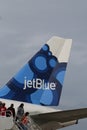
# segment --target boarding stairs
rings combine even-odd
[[[0,130],[24,130],[22,127],[20,122],[19,121],[15,121],[13,118],[13,117],[12,113],[9,113],[9,115],[6,115],[2,116],[0,112]],[[26,127],[27,127],[28,130],[41,130],[41,128],[33,121],[31,117],[29,117],[29,122]]]
[[[29,116],[29,122],[26,127],[27,127],[28,130],[41,130],[41,129]],[[14,121],[14,125],[12,129],[10,130],[24,130],[21,125],[20,122],[16,121],[15,123]]]

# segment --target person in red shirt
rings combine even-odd
[[[22,118],[21,121],[21,125],[24,130],[28,130],[27,125],[29,122],[29,112],[26,112]]]
[[[26,112],[22,118],[21,121],[25,126],[29,121],[29,117],[28,119],[29,113],[30,112]]]
[[[7,109],[4,102],[3,104],[2,102],[2,107],[0,107],[0,115],[5,116],[6,114],[6,109]]]

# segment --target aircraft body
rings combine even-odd
[[[52,37],[33,57],[28,61],[20,71],[9,80],[7,84],[3,86],[0,90],[0,99],[1,101],[6,103],[9,107],[11,103],[14,103],[16,110],[20,103],[23,102],[25,111],[29,111],[32,119],[40,128],[42,130],[54,130],[71,125],[76,124],[77,124],[79,119],[86,118],[87,116],[87,108],[71,110],[68,110],[64,111],[58,110],[58,107],[62,90],[63,86],[64,79],[67,65],[70,53],[71,46],[72,42],[72,39],[66,39],[58,37]]]

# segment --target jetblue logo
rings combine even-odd
[[[40,89],[45,90],[55,90],[56,88],[56,84],[54,82],[48,83],[50,82],[46,83],[45,82],[43,78],[43,80],[38,78],[36,79],[31,80],[27,80],[27,78],[25,76],[24,82],[24,86],[23,90],[26,90],[28,88],[34,88],[38,90]]]

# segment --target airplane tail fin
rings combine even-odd
[[[64,79],[65,74],[69,56],[71,47],[72,40],[70,39],[65,39],[57,37],[53,37],[39,50],[15,76],[14,75],[10,81],[4,86],[0,89],[0,98],[13,100],[25,102],[35,104],[49,106],[57,106],[59,103],[61,93],[63,85]]]

